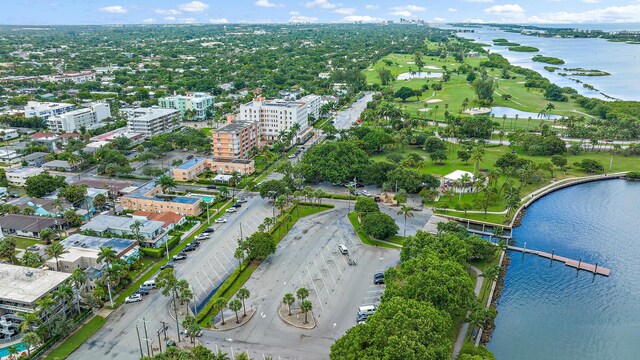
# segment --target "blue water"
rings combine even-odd
[[[493,46],[486,48],[491,52],[499,53],[509,60],[512,64],[535,70],[554,83],[562,87],[568,86],[574,88],[582,95],[594,97],[604,98],[601,92],[615,98],[626,100],[640,100],[640,94],[637,90],[637,85],[640,81],[640,45],[615,42],[610,42],[604,39],[571,39],[549,38],[522,35],[518,33],[509,33],[494,28],[482,27],[474,29],[475,33],[459,33],[460,36],[473,39],[481,43],[492,44],[492,39],[501,38],[524,45],[536,47],[541,51],[537,53],[526,53],[509,51],[507,47],[501,46]],[[576,68],[595,69],[609,72],[611,76],[589,77],[572,77],[593,86],[600,91],[594,91],[584,88],[582,84],[572,81],[570,77],[564,77],[544,69],[545,63],[534,62],[530,59],[537,54],[561,58],[566,62],[561,68]],[[607,26],[607,31],[613,30],[614,26]],[[634,23],[629,29],[638,28]]]
[[[504,114],[509,118],[515,118],[515,115],[518,115],[519,119],[527,119],[529,116],[533,119],[543,119],[550,120],[559,119],[563,116],[553,115],[545,115],[541,117],[536,113],[522,111],[508,107],[492,107],[491,112],[495,117],[497,119],[503,117]]]
[[[627,182],[623,180],[609,180],[571,187],[548,195],[531,206],[523,219],[522,225],[513,233],[519,247],[526,241],[528,248],[550,252],[554,249],[556,254],[611,268],[611,277],[594,276],[584,271],[580,272],[556,262],[550,266],[550,261],[533,255],[510,254],[512,260],[507,272],[504,290],[498,306],[495,331],[488,347],[499,360],[611,359],[622,360],[640,358],[640,275],[640,251],[637,228],[640,217],[640,182]]]
[[[0,358],[2,358],[9,355],[8,347],[3,347],[5,348],[0,348]],[[20,343],[16,345],[18,345],[18,349],[20,352],[25,351],[27,350],[25,345],[24,343]]]

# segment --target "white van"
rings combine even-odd
[[[139,288],[149,290],[157,288],[156,287],[156,285],[155,280],[149,280],[145,282]]]
[[[377,306],[375,305],[366,305],[358,307],[358,315],[364,315],[368,316],[372,314],[376,311]]]
[[[348,254],[348,250],[346,246],[344,244],[340,244],[338,247],[340,252],[345,255]]]

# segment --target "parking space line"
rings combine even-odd
[[[225,252],[220,251],[220,252],[225,258],[233,267],[234,263],[235,262],[230,261],[228,257],[223,253]]]
[[[334,258],[332,254],[328,249],[328,248],[325,247],[325,248],[329,253],[329,255],[331,259],[334,263],[339,272],[340,275],[342,275],[342,272],[339,267],[336,260]],[[340,280],[340,277],[339,278]]]
[[[217,260],[222,269],[225,269],[225,267],[215,255],[215,254],[213,255],[216,260],[216,262]],[[225,275],[227,272],[229,271],[225,271]],[[213,270],[213,267],[212,268]]]
[[[198,283],[202,289],[202,291],[206,291],[205,289],[197,277],[198,276],[194,276],[194,278]]]
[[[219,279],[220,280],[222,280],[218,273],[217,272],[211,265],[208,261],[207,264],[208,266],[209,264],[209,266],[214,272]]]
[[[334,245],[334,249],[337,249],[338,248],[338,244],[335,243],[334,239],[331,239],[331,241]],[[342,259],[346,267],[347,265],[348,267],[348,264],[344,258],[344,256],[340,256]]]
[[[214,284],[211,279],[207,276],[206,272],[203,271],[203,275],[208,279],[212,286],[214,286]]]
[[[311,283],[315,291],[316,295],[317,298],[322,310],[324,310],[324,308],[321,301],[320,296],[318,292],[312,277],[311,276],[309,272],[308,273],[308,275],[311,281]],[[308,271],[308,267],[307,270]]]
[[[318,266],[315,260],[315,258],[313,258],[314,265],[316,266],[316,270],[317,269],[321,279],[324,287],[325,287],[325,292],[326,290],[329,300],[331,296],[326,285],[325,280],[324,282],[324,277],[321,272],[321,271]]]
[[[321,251],[320,254],[324,262],[328,272],[334,283],[334,286],[337,285],[337,284],[334,277],[333,277],[332,273],[329,269],[329,266],[322,253]]]

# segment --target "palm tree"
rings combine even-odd
[[[35,303],[40,319],[42,319],[42,314],[45,313],[48,315],[47,317],[47,321],[49,320],[52,309],[55,304],[55,302],[52,298],[52,294],[48,294],[36,301]]]
[[[225,325],[224,313],[223,312],[224,308],[227,306],[227,301],[225,298],[221,297],[220,297],[215,300],[214,305],[215,308],[219,308],[219,312],[221,316],[222,320],[221,325]]]
[[[78,268],[73,271],[71,278],[72,283],[73,283],[77,290],[79,294],[82,293],[83,287],[87,280],[86,277],[85,273],[82,269]]]
[[[7,349],[9,356],[9,358],[13,360],[17,359],[17,354],[21,353],[20,352],[18,344],[10,346]]]
[[[100,246],[99,249],[97,260],[97,262],[105,264],[107,268],[111,267],[111,263],[112,265],[118,258],[116,251],[112,249],[112,246],[106,246],[108,247]]]
[[[242,178],[239,172],[238,171],[234,171],[232,174],[231,178],[229,179],[229,183],[232,187],[232,201],[234,201],[236,187],[239,185]]]
[[[484,149],[477,147],[471,151],[471,160],[473,161],[474,165],[474,174],[477,175],[479,170],[480,162],[481,164],[484,160]]]
[[[245,288],[242,288],[238,290],[236,297],[242,301],[243,309],[243,317],[247,316],[246,315],[245,299],[249,298],[250,296],[250,292],[249,290]]]
[[[131,229],[136,239],[139,239],[140,230],[142,226],[142,224],[139,220],[135,220],[133,224],[130,225],[130,229]]]
[[[34,214],[34,210],[29,207],[26,207],[22,209],[21,213],[25,215],[32,215]]]
[[[53,230],[49,228],[44,228],[39,234],[41,240],[46,244],[50,244],[52,239],[54,235],[54,231]]]
[[[499,276],[501,271],[501,267],[498,265],[491,265],[484,270],[480,276],[490,280],[490,282],[496,281],[497,280]],[[483,297],[486,290],[486,286],[483,292]]]
[[[313,308],[311,301],[307,300],[303,300],[300,307],[301,311],[305,314],[305,318],[304,323],[307,324],[308,322],[308,314],[311,310],[312,312],[312,306]]]
[[[465,173],[460,177],[459,181],[459,185],[460,189],[459,194],[459,201],[461,201],[461,196],[468,183],[472,181],[471,176],[468,175],[470,174]]]
[[[189,306],[189,302],[193,299],[194,295],[188,282],[186,279],[183,279],[179,280],[176,286],[177,286],[179,294],[178,294],[182,304],[186,303],[186,313],[188,313]]]
[[[173,189],[177,188],[177,184],[173,178],[163,174],[155,181],[155,186],[160,186],[163,193],[163,194],[167,194],[169,192]]]
[[[69,251],[65,249],[64,248],[59,242],[53,242],[52,244],[48,246],[45,250],[45,254],[51,257],[55,258],[56,264],[56,271],[59,271],[59,264],[58,259],[64,254],[69,253]]]
[[[237,323],[241,322],[239,320],[238,312],[242,307],[242,302],[238,299],[234,299],[230,301],[228,305],[229,309],[235,312],[236,319],[236,323]]]
[[[293,305],[294,304],[296,299],[292,293],[286,293],[282,301],[283,303],[284,304],[288,306],[288,314],[290,317],[291,313],[291,305]]]
[[[11,264],[15,264],[17,260],[15,256],[17,244],[15,238],[11,237],[7,237],[2,241],[0,243],[0,257],[8,259]]]
[[[34,329],[34,325],[38,325],[41,321],[40,317],[35,313],[30,312],[24,313],[25,312],[21,312],[17,314],[24,320],[21,324],[20,331],[24,333],[28,332],[32,332]]]
[[[234,252],[234,258],[236,258],[238,260],[239,264],[239,269],[242,270],[241,267],[242,262],[245,256],[244,250],[240,247],[238,247]]]
[[[72,301],[74,297],[74,293],[72,287],[67,284],[61,284],[53,293],[55,298],[57,299],[61,299],[62,300],[69,305],[68,303]],[[79,305],[76,301],[76,309],[78,313],[80,312]],[[69,307],[72,308],[72,306]]]
[[[36,332],[29,332],[25,334],[23,338],[23,342],[26,343],[27,352],[28,358],[31,358],[30,353],[30,349],[32,345],[36,345],[41,342],[41,339]]]
[[[397,213],[399,215],[403,215],[404,217],[404,228],[403,237],[406,237],[406,227],[407,217],[414,217],[413,213],[414,209],[413,207],[409,205],[403,204],[400,209]]]
[[[309,290],[303,287],[301,288],[299,288],[296,292],[296,296],[301,302],[309,296]]]
[[[500,226],[497,226],[493,228],[493,232],[492,237],[494,237],[498,239],[501,239],[504,234],[504,228]]]

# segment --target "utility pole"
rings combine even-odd
[[[145,339],[147,347],[147,352],[148,356],[152,356],[151,355],[149,347],[149,338],[148,338],[146,322],[145,318],[143,318],[143,322],[145,334]]]
[[[138,338],[139,343],[140,355],[141,358],[144,357],[144,356],[141,343],[139,331],[137,323],[136,325],[136,330]]]
[[[242,224],[240,221],[240,241],[244,240],[243,239],[242,228]]]
[[[173,300],[174,310],[175,314],[176,326],[178,341],[179,342],[181,341],[180,336],[180,332],[178,316],[177,308],[176,303],[176,290],[174,286],[173,292],[174,296],[173,295]]]
[[[163,326],[162,330],[164,334],[164,339],[165,341],[167,340],[166,331],[167,327],[168,329],[168,324],[163,321],[161,321],[161,322]]]
[[[157,333],[159,345],[159,349],[161,355],[162,353],[162,348],[160,334],[161,330],[160,329]]]

